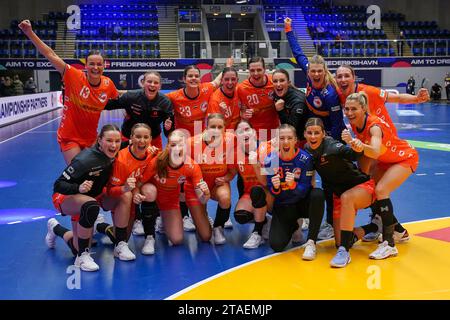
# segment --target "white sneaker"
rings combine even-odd
[[[119,258],[120,260],[124,261],[128,261],[135,260],[136,258],[135,254],[129,249],[128,244],[128,243],[124,241],[120,241],[114,249],[114,256]]]
[[[334,231],[333,226],[325,222],[325,223],[321,225],[320,230],[318,235],[318,239],[322,239],[322,240],[334,238]]]
[[[369,258],[377,260],[385,259],[392,256],[396,256],[398,255],[398,251],[396,247],[395,246],[393,247],[389,246],[387,241],[385,241],[378,245],[378,246],[376,250],[369,255]]]
[[[145,235],[144,228],[142,222],[142,220],[135,220],[133,225],[132,230],[133,235],[140,236]]]
[[[224,235],[224,232],[222,227],[216,227],[214,228],[213,229],[213,234],[214,244],[221,245],[225,243],[226,243],[226,239]]]
[[[150,235],[146,237],[144,245],[141,251],[142,254],[145,255],[153,255],[155,252],[155,240],[153,236],[151,235]]]
[[[268,240],[269,238],[271,225],[272,217],[268,215],[266,217],[267,221],[266,224],[264,224],[262,231],[262,235],[263,239]]]
[[[164,234],[165,233],[164,226],[162,220],[162,219],[159,215],[156,219],[155,227],[155,231],[161,234]]]
[[[99,213],[94,223],[93,230],[94,228],[94,233],[93,233],[94,235],[98,233],[97,230],[97,226],[99,223],[103,223],[105,222],[105,218],[103,213]]]
[[[257,248],[262,244],[264,243],[264,240],[261,235],[260,236],[257,232],[253,232],[250,236],[246,243],[244,243],[243,247],[247,249],[253,249]]]
[[[311,239],[306,242],[304,252],[302,258],[304,260],[311,261],[315,259],[316,257],[316,246],[313,240],[312,241]]]
[[[309,226],[309,218],[304,218],[301,225],[301,228],[303,231],[308,230]]]
[[[55,226],[59,224],[59,222],[54,218],[52,218],[48,220],[47,225],[47,229],[48,231],[45,237],[45,241],[48,247],[51,248],[55,248],[56,236],[56,235],[53,230]]]
[[[304,241],[303,232],[301,227],[299,227],[292,235],[291,239],[292,243],[300,243]]]
[[[183,225],[184,231],[186,231],[191,232],[196,230],[196,227],[191,217],[189,216],[185,216],[183,219]]]
[[[232,223],[231,218],[227,218],[229,219],[225,222],[224,228],[227,229],[231,229],[233,228],[233,224]]]
[[[402,232],[400,232],[394,231],[393,237],[395,242],[396,243],[400,243],[405,242],[411,239],[410,238],[408,231],[406,229]]]
[[[86,271],[90,272],[99,270],[99,266],[95,263],[88,250],[84,251],[81,255],[76,257],[74,265],[84,271]]]

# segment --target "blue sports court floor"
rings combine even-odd
[[[73,289],[73,268],[68,268],[75,260],[62,240],[58,238],[56,249],[49,250],[44,243],[47,219],[56,214],[51,202],[53,183],[65,166],[56,141],[56,131],[59,121],[60,113],[56,111],[0,129],[0,299],[156,299],[175,298],[200,285],[204,287],[210,282],[220,278],[229,279],[227,286],[211,287],[199,294],[185,297],[197,299],[223,298],[233,290],[237,299],[241,289],[249,291],[249,295],[241,295],[247,299],[283,299],[338,298],[343,297],[331,292],[339,292],[342,283],[338,282],[332,291],[325,287],[324,295],[307,295],[301,281],[330,277],[337,279],[345,275],[350,279],[353,268],[368,261],[367,255],[359,255],[368,245],[355,246],[351,267],[340,270],[333,270],[326,265],[333,254],[332,243],[324,244],[317,254],[324,257],[311,263],[301,261],[299,248],[275,255],[266,243],[255,251],[241,248],[252,229],[252,225],[240,226],[235,223],[233,230],[226,230],[227,244],[219,246],[198,242],[194,233],[185,233],[184,245],[170,248],[164,235],[158,235],[155,256],[141,256],[140,251],[144,238],[132,236],[129,247],[138,254],[135,262],[124,262],[114,259],[111,245],[102,243],[106,240],[97,236],[98,244],[93,250],[95,260],[100,266],[100,271],[92,273],[81,272],[80,282]],[[392,196],[395,212],[400,221],[409,222],[450,217],[450,183],[450,109],[448,104],[427,103],[422,105],[388,105],[401,137],[410,140],[419,149],[420,163],[418,170]],[[408,266],[404,260],[411,254],[411,259],[419,259],[429,274],[440,268],[441,261],[427,263],[428,249],[433,243],[444,246],[436,254],[450,252],[450,240],[446,240],[450,231],[450,219],[441,219],[438,228],[445,234],[441,240],[434,239],[422,244],[417,233],[434,229],[416,230],[409,243],[399,245],[400,256],[374,264],[382,269],[385,281],[389,283],[376,295],[367,298],[405,298],[401,295],[390,295],[389,287],[402,287],[401,273]],[[273,272],[291,290],[272,290],[271,294],[266,294],[255,287],[252,291],[252,268],[259,269],[269,277]],[[450,284],[448,275],[430,290],[418,287],[415,297],[429,299],[450,298]],[[104,112],[100,125],[112,122],[120,125],[122,118],[121,112]],[[245,267],[251,272],[242,278],[236,277],[223,278]],[[367,211],[358,213],[357,224],[362,224],[369,220]],[[70,226],[69,218],[56,216],[64,226]],[[411,281],[432,282],[431,278],[419,280],[411,271]],[[212,202],[209,206],[210,215],[214,217],[216,204]],[[277,272],[280,263],[285,264],[286,273]],[[233,206],[237,199],[237,191],[233,189]],[[310,270],[314,266],[319,264],[326,268]],[[276,258],[278,262],[271,265],[266,262]]]

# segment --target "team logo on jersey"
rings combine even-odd
[[[314,106],[317,108],[321,108],[322,106],[322,101],[319,96],[315,96],[313,102]]]
[[[103,93],[100,94],[98,98],[100,101],[100,102],[104,103],[107,99],[107,94],[103,92]]]
[[[227,110],[227,105],[223,100],[221,103],[220,101],[219,107],[225,111]]]
[[[109,79],[105,78],[104,81],[104,85],[107,86],[109,85]]]
[[[153,117],[157,117],[158,115],[158,111],[152,111],[151,117],[152,116]]]
[[[268,97],[272,100],[274,100],[274,91],[269,91],[268,93]]]
[[[202,103],[200,107],[200,108],[202,112],[206,112],[208,104],[206,101]]]
[[[294,168],[293,172],[294,176],[294,180],[295,178],[296,180],[300,179],[301,173],[301,168]]]
[[[178,181],[177,179],[178,184],[182,184],[185,183],[186,179],[186,177],[182,175],[178,178]]]
[[[328,95],[329,92],[327,88],[326,87],[321,91],[322,95],[324,95],[324,96]]]

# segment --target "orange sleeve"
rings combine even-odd
[[[114,99],[118,98],[119,94],[119,93],[114,83],[111,79],[109,79],[110,81],[109,88],[108,86],[109,91],[108,98],[110,99]]]
[[[178,94],[178,90],[173,90],[175,91],[172,91],[168,93],[164,94],[171,100],[172,104]]]
[[[79,70],[72,66],[68,64],[66,64],[66,66],[63,77],[63,81],[65,86],[71,85],[69,84],[72,82],[80,82],[81,80],[82,71]]]
[[[211,92],[214,92],[218,87],[217,88],[213,82],[208,82],[206,83],[201,84],[205,86],[209,89],[207,90],[211,90]]]
[[[194,187],[200,182],[204,179],[203,178],[200,166],[196,163],[193,160],[192,163],[193,164],[187,165],[189,170],[189,174],[187,178],[189,179],[191,183]]]
[[[107,186],[107,195],[114,197],[118,197],[123,194],[122,193],[122,187],[127,179],[128,178],[126,169],[122,162],[116,161],[113,166],[113,171],[111,175],[110,180]]]
[[[370,104],[378,105],[379,104],[383,104],[386,102],[388,95],[387,91],[384,90],[376,87],[370,86],[366,86],[362,91],[366,92],[369,98],[369,105]],[[370,101],[370,100],[374,100],[372,101]]]
[[[216,94],[214,94],[210,97],[208,105],[207,114],[208,115],[212,113],[221,113],[219,104],[220,102]]]
[[[285,33],[287,33],[291,31],[292,31],[292,26],[290,25],[285,25],[284,29],[285,31]]]

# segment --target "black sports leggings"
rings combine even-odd
[[[302,218],[310,218],[309,227],[308,238],[316,242],[319,231],[324,212],[324,206],[325,198],[323,190],[319,188],[313,188],[305,198],[300,200],[298,203],[290,205],[280,205],[274,204],[272,216],[272,222],[269,237],[269,242],[272,249],[276,252],[283,251],[289,243],[293,234],[298,227],[297,219]]]

